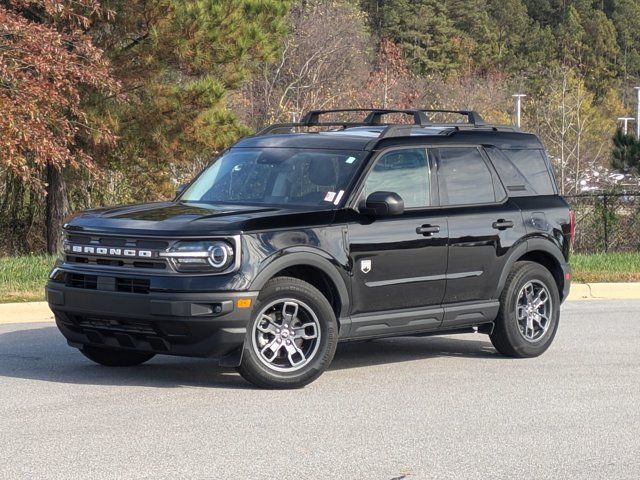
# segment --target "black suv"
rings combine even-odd
[[[287,388],[304,386],[318,377],[331,363],[338,342],[390,337],[475,332],[486,333],[499,353],[512,357],[535,357],[548,349],[558,328],[560,305],[570,289],[569,252],[574,220],[566,201],[559,196],[550,164],[538,137],[511,127],[486,125],[476,112],[419,110],[352,110],[310,111],[300,123],[272,125],[254,136],[240,140],[204,169],[173,201],[91,210],[78,214],[64,225],[63,254],[52,271],[45,291],[58,326],[71,345],[95,362],[110,366],[137,366],[158,354],[217,358],[221,366],[237,367],[244,378],[260,387]],[[320,121],[324,114],[343,115],[363,111],[361,122]],[[462,123],[433,123],[432,117],[442,112],[461,115]],[[392,114],[409,120],[393,124],[384,121]]]

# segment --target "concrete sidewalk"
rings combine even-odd
[[[640,282],[635,283],[607,283],[573,284],[567,301],[586,300],[607,300],[640,299]],[[9,324],[43,322],[53,321],[53,316],[46,302],[24,302],[22,303],[12,303],[0,304],[0,324]]]

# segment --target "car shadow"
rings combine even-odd
[[[237,374],[234,369],[220,368],[214,360],[160,355],[140,366],[133,367],[109,368],[94,364],[68,345],[56,327],[48,326],[0,333],[0,376],[44,381],[57,383],[154,387],[163,388],[193,387],[247,389],[255,388]],[[451,357],[501,358],[487,341],[473,340],[449,337],[404,337],[340,344],[330,369],[334,371],[361,367],[410,361],[446,356]]]
[[[358,341],[339,344],[335,357],[329,370],[338,370],[419,360],[424,359],[442,357],[457,357],[491,359],[504,359],[504,357],[498,354],[485,335],[471,335],[456,336],[397,337],[365,341]]]

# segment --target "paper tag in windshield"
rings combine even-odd
[[[351,156],[347,158],[346,161],[347,164],[352,164],[356,159],[356,157]]]
[[[327,192],[324,198],[324,201],[330,202],[334,202],[333,201],[336,195],[336,192],[330,191],[328,192]]]
[[[340,190],[335,198],[334,204],[337,205],[338,205],[344,193],[344,191],[342,190]]]

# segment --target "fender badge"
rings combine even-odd
[[[361,264],[360,267],[362,272],[366,274],[370,272],[372,267],[372,264],[370,259],[365,259],[367,260],[361,260]]]

